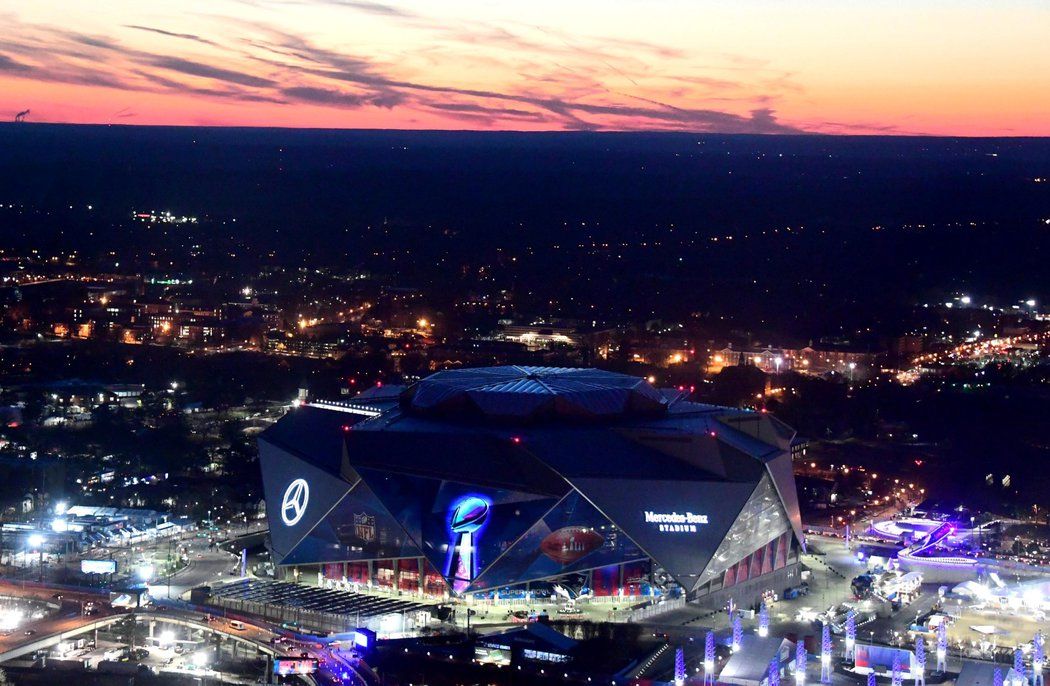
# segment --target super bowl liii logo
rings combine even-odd
[[[644,518],[646,522],[657,526],[660,532],[685,533],[696,533],[698,525],[708,525],[708,514],[695,514],[690,512],[682,513],[673,512],[669,513],[657,513],[650,511],[644,511]]]

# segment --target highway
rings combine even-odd
[[[59,605],[59,609],[43,619],[25,622],[6,635],[0,635],[0,663],[52,647],[63,641],[122,620],[131,614],[137,615],[141,621],[152,620],[219,634],[275,656],[301,657],[304,653],[318,661],[319,670],[312,681],[329,686],[366,684],[365,676],[370,670],[350,655],[313,640],[286,638],[287,631],[264,621],[244,622],[239,626],[223,616],[186,608],[161,599],[158,604],[132,613],[116,611],[109,607],[108,597],[89,593],[74,593],[56,588],[32,588],[0,580],[0,595],[37,600]],[[224,571],[229,565],[229,553],[224,559],[215,558],[186,571],[189,578],[200,579],[211,574],[215,564],[220,562]],[[82,603],[95,602],[98,611],[90,617],[82,614]]]
[[[6,581],[0,581],[0,595],[23,598],[30,598],[59,605],[59,609],[42,619],[34,621],[24,621],[6,635],[0,635],[0,660],[10,659],[17,656],[10,653],[18,652],[25,646],[33,644],[45,637],[64,634],[89,627],[96,623],[118,616],[109,606],[108,596],[85,593],[71,593],[65,590],[41,588],[24,588],[20,585]],[[93,601],[98,609],[93,616],[83,616],[82,611],[82,603]],[[32,635],[26,635],[25,631],[32,631]],[[64,596],[55,599],[56,594]]]

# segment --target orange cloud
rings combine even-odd
[[[946,13],[940,4],[919,0],[911,8],[818,1],[794,7],[757,3],[653,3],[539,2],[515,12],[459,1],[442,4],[439,17],[433,4],[363,0],[216,0],[198,14],[120,0],[99,11],[55,0],[39,0],[0,15],[0,116],[30,108],[33,120],[106,123],[392,128],[687,130],[701,132],[926,133],[960,135],[1050,135],[1050,61],[1034,19],[1050,17],[1040,6],[1006,0],[994,10],[967,7]],[[977,20],[989,31],[973,31]]]

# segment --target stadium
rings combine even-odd
[[[553,587],[572,588],[592,596],[680,595],[717,607],[731,598],[740,605],[751,605],[765,592],[797,584],[802,530],[789,450],[795,432],[770,415],[690,402],[680,391],[657,389],[642,378],[592,369],[508,367],[440,371],[408,387],[376,387],[349,401],[307,403],[295,408],[259,437],[260,457],[270,529],[269,545],[278,578],[439,598],[470,596],[476,599],[550,594]]]

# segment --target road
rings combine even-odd
[[[189,559],[187,565],[172,575],[171,579],[159,578],[148,584],[149,594],[155,598],[174,599],[180,598],[182,594],[198,586],[214,584],[218,580],[232,578],[239,573],[239,559],[218,547],[210,547],[206,539],[198,539],[202,542],[189,543],[187,552]]]
[[[82,628],[118,614],[109,607],[108,597],[89,593],[73,593],[63,590],[43,588],[23,587],[19,584],[0,580],[0,595],[37,600],[60,605],[58,610],[39,620],[27,620],[22,622],[13,630],[6,635],[0,635],[0,655],[20,647],[41,640],[41,638]],[[94,602],[96,607],[95,614],[91,616],[83,616],[83,603]],[[31,635],[26,635],[26,631],[32,631]],[[54,598],[59,594],[62,598]]]

